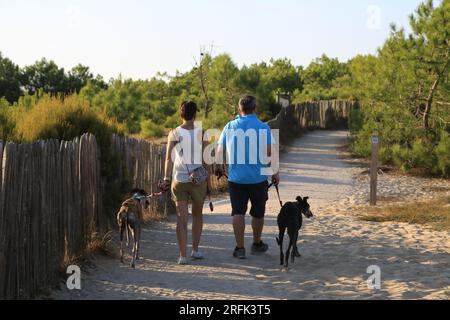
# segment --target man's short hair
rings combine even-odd
[[[239,101],[239,109],[246,114],[249,114],[253,112],[256,108],[256,97],[249,95],[245,95],[244,97],[243,95]]]

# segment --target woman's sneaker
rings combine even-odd
[[[202,252],[193,250],[191,254],[191,258],[198,260],[204,259],[204,256]]]
[[[256,244],[254,242],[251,248],[251,253],[252,255],[265,253],[266,252],[268,251],[268,245],[260,241],[260,243]]]
[[[186,257],[180,257],[178,261],[178,264],[181,265],[187,265],[188,263]]]
[[[244,259],[246,258],[245,249],[246,248],[240,248],[236,247],[233,253],[233,256],[238,259]]]

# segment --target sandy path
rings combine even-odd
[[[302,257],[287,271],[282,271],[278,264],[279,258],[275,238],[277,233],[276,218],[279,208],[275,192],[271,191],[264,238],[271,248],[264,256],[249,256],[247,260],[238,261],[231,257],[234,241],[229,215],[230,209],[227,201],[216,203],[216,214],[205,214],[205,224],[202,242],[206,259],[202,261],[193,261],[187,266],[176,265],[177,251],[174,218],[167,222],[153,224],[143,232],[142,249],[143,258],[134,270],[114,259],[98,258],[95,269],[86,270],[82,279],[82,290],[77,292],[61,291],[55,294],[55,298],[64,299],[305,299],[394,299],[439,298],[448,299],[450,292],[450,240],[448,232],[435,232],[422,227],[398,223],[374,223],[360,221],[346,213],[346,207],[355,202],[353,196],[359,192],[355,188],[355,174],[362,171],[355,165],[339,158],[337,148],[346,142],[347,132],[318,131],[310,133],[295,141],[288,153],[282,155],[282,197],[284,201],[292,200],[298,195],[309,196],[315,218],[306,222],[301,232],[299,246]],[[369,265],[377,265],[381,268],[382,290],[369,290],[365,282],[368,277],[366,270]],[[251,229],[247,227],[247,248],[251,243]]]

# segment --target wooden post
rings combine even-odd
[[[377,136],[373,136],[372,139],[372,155],[371,159],[370,176],[370,205],[372,206],[376,206],[377,200],[377,189],[378,167],[378,155],[379,139]]]

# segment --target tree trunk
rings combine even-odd
[[[450,60],[448,59],[449,53],[447,50],[446,55],[447,61],[446,61],[444,66],[441,70],[437,72],[437,76],[430,89],[429,94],[426,100],[425,109],[423,115],[423,127],[426,133],[427,134],[428,134],[429,128],[429,118],[431,111],[434,94],[437,88],[439,83],[448,67]]]
[[[201,88],[203,94],[205,99],[205,106],[204,115],[206,120],[208,117],[208,115],[211,110],[210,102],[208,92],[205,81],[205,78],[203,73],[203,69],[202,62],[203,64],[202,60],[200,63],[199,72]]]
[[[429,117],[431,110],[434,93],[436,89],[440,79],[440,75],[433,83],[426,101],[425,108],[423,115],[423,127],[426,133],[428,133],[429,129]]]

